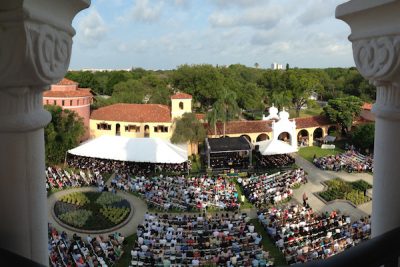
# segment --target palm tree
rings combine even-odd
[[[232,91],[228,90],[225,88],[223,88],[222,93],[219,99],[214,103],[213,108],[213,109],[217,110],[215,111],[217,115],[221,120],[223,124],[223,135],[225,138],[226,132],[226,123],[236,118],[240,112],[236,99],[236,94]]]
[[[217,134],[217,127],[216,125],[219,120],[220,120],[220,116],[221,112],[218,109],[218,107],[213,107],[207,114],[207,121],[210,126],[213,126],[214,130],[214,136],[218,135]]]

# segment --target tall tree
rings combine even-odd
[[[321,90],[321,85],[319,81],[311,74],[304,71],[296,70],[290,70],[284,73],[287,75],[287,88],[291,91],[292,95],[292,103],[294,108],[296,112],[297,118],[300,114],[300,111],[307,103],[312,92]]]
[[[47,110],[51,113],[52,117],[51,121],[45,128],[45,142],[46,160],[46,164],[58,164],[63,162],[65,156],[67,151],[75,147],[79,144],[80,139],[84,133],[84,127],[83,120],[73,111],[67,110],[63,110],[58,106],[54,106],[46,105],[45,108]]]
[[[324,111],[331,121],[340,125],[345,132],[347,134],[352,125],[355,118],[360,115],[362,104],[363,106],[363,101],[357,97],[353,96],[346,97],[334,99],[329,100],[327,106],[324,107]]]
[[[198,143],[204,140],[206,136],[206,132],[204,127],[202,123],[196,118],[194,113],[184,113],[181,118],[177,119],[175,122],[175,129],[173,134],[171,138],[171,142],[176,144],[177,143],[183,143],[187,142],[194,143]]]
[[[369,124],[365,124],[357,126],[355,130],[351,132],[351,137],[352,141],[356,147],[363,149],[367,149],[372,150],[374,146],[374,142],[375,124],[371,123]]]
[[[223,136],[227,135],[226,134],[226,123],[234,119],[238,116],[240,112],[236,99],[236,94],[224,87],[219,98],[214,104],[213,107],[218,113],[217,117],[220,118],[220,119],[223,124]]]

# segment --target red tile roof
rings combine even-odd
[[[63,98],[82,97],[92,97],[93,95],[90,89],[84,89],[80,88],[76,90],[62,91],[46,91],[43,93],[43,97],[52,97]]]
[[[372,103],[364,103],[362,107],[363,110],[371,110],[373,105]]]
[[[271,125],[271,121],[231,121],[226,124],[225,134],[229,134],[256,133],[267,132],[271,132],[272,130]],[[214,126],[209,126],[206,122],[205,126],[208,135],[214,135],[215,131],[214,130]],[[217,123],[217,135],[222,135],[223,133],[223,123]]]
[[[137,122],[171,122],[171,118],[170,109],[168,106],[157,104],[123,104],[121,103],[108,106],[94,110],[91,115],[91,119],[96,120],[112,121]]]
[[[67,78],[63,78],[60,82],[57,83],[57,85],[77,85],[78,83],[68,79]]]
[[[297,118],[295,119],[296,123],[296,128],[298,129],[314,127],[321,126],[329,125],[333,125],[335,123],[330,122],[330,121],[327,117],[322,115],[323,116],[315,116],[309,117]]]
[[[176,93],[175,95],[171,96],[171,99],[192,99],[192,95],[184,93]]]

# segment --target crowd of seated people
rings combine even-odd
[[[332,256],[369,238],[371,231],[370,218],[364,218],[352,223],[350,217],[343,215],[336,211],[329,213],[316,214],[308,205],[304,206],[300,205],[293,205],[279,209],[274,207],[262,212],[258,212],[258,217],[271,238],[276,242],[276,246],[283,252],[289,264],[301,262],[306,262],[317,259],[324,259]]]
[[[65,231],[60,233],[49,224],[48,233],[49,265],[55,267],[63,266],[68,267],[76,266],[79,267],[86,267],[99,266],[103,267],[112,266],[120,258],[123,253],[122,246],[124,239],[118,232],[105,238],[101,236],[93,237],[89,235],[87,236],[86,240],[82,240],[82,238],[75,234],[70,238]]]
[[[267,168],[277,168],[291,165],[295,163],[295,160],[291,155],[287,154],[282,154],[280,155],[274,155],[266,156],[258,155],[258,164],[260,167]]]
[[[48,191],[54,189],[64,189],[70,187],[95,186],[104,186],[104,181],[102,175],[98,172],[93,173],[89,171],[86,173],[82,170],[74,172],[65,170],[57,167],[48,167],[45,172],[46,174],[46,190]]]
[[[249,201],[259,208],[263,207],[269,204],[275,204],[284,200],[290,197],[293,194],[292,187],[298,184],[302,184],[307,182],[307,175],[303,169],[296,169],[291,171],[281,172],[276,173],[269,175],[253,175],[246,179],[242,179],[241,182],[243,189],[244,193]]]
[[[67,162],[69,166],[81,169],[87,169],[98,172],[103,173],[112,173],[117,170],[122,173],[125,173],[137,175],[149,175],[155,173],[165,172],[169,173],[176,172],[185,172],[190,165],[187,162],[179,164],[166,164],[150,163],[132,162],[112,160],[94,158],[71,155],[68,155]]]
[[[336,171],[345,170],[349,172],[373,172],[373,160],[372,156],[367,156],[360,153],[354,150],[350,150],[338,155],[334,155],[318,158],[314,157],[313,162],[315,166],[324,170],[329,170]]]
[[[116,174],[111,182],[111,187],[121,190],[130,191],[138,193],[144,197],[149,205],[158,209],[167,210],[173,209],[185,211],[189,210],[204,209],[210,207],[214,207],[219,209],[234,210],[238,209],[240,205],[238,199],[238,193],[234,182],[219,176],[210,176],[204,175],[197,177],[173,176],[158,176],[152,177],[136,176],[132,177],[125,174]]]
[[[210,167],[214,169],[232,169],[230,168],[239,169],[247,169],[249,164],[249,157],[241,155],[242,154],[235,152],[231,152],[233,153],[214,153],[210,155]]]
[[[273,266],[273,262],[269,256],[268,252],[263,251],[261,243],[262,237],[255,230],[254,225],[250,224],[246,215],[235,214],[207,215],[203,214],[195,215],[165,215],[149,214],[146,212],[144,222],[138,226],[137,233],[138,238],[131,252],[132,259],[131,266]]]

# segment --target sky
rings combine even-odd
[[[257,62],[261,68],[269,68],[273,62],[293,67],[306,68],[347,67],[354,66],[351,45],[347,38],[350,33],[348,25],[334,17],[335,7],[346,0],[92,0],[91,6],[77,15],[73,22],[76,32],[71,59],[70,69],[77,70],[86,68],[109,69],[126,69],[139,67],[152,70],[173,69],[183,64],[206,64],[219,65],[242,64],[253,67]]]

